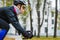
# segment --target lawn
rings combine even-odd
[[[55,38],[51,37],[45,38],[47,37],[43,37],[37,38],[39,37],[34,37],[31,39],[27,39],[30,40],[60,40],[60,37]]]
[[[45,38],[47,37],[34,37],[31,39],[27,39],[30,40],[60,40],[60,37],[55,38],[51,37]],[[7,38],[6,38],[4,39],[7,40],[16,40],[12,38],[11,39]]]

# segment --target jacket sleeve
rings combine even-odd
[[[15,29],[21,33],[22,33],[23,36],[27,36],[28,38],[28,33],[22,28],[20,24],[16,19],[14,13],[10,11],[6,11],[6,14],[10,23],[15,27]]]

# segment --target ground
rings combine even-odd
[[[60,37],[55,38],[51,37],[45,38],[47,37],[34,37],[31,39],[27,39],[30,40],[60,40]],[[6,38],[3,40],[16,40],[13,38]]]

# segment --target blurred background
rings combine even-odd
[[[42,40],[43,40],[44,37],[53,37],[50,39],[55,40],[55,39],[52,39],[54,37],[55,38],[57,39],[56,37],[58,37],[59,38],[60,37],[60,0],[25,0],[26,3],[26,11],[24,12],[24,14],[20,14],[20,15],[18,15],[19,21],[22,27],[24,28],[25,30],[31,30],[33,32],[34,37],[36,37],[36,40],[37,40],[37,36],[38,38],[43,37]],[[13,5],[13,2],[14,0],[0,0],[0,7],[12,6]],[[11,26],[9,31],[7,35],[18,35],[19,36],[16,30],[14,29],[11,24],[10,25]],[[46,40],[48,40],[47,38]],[[32,39],[31,39],[32,40]],[[45,39],[44,40],[45,40]],[[59,39],[58,40],[59,40]]]

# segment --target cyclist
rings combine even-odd
[[[23,36],[27,38],[32,38],[32,34],[24,30],[21,26],[18,20],[17,15],[24,12],[25,10],[23,9],[25,9],[24,5],[25,7],[25,2],[22,0],[14,0],[14,5],[9,7],[4,7],[0,8],[0,30],[1,28],[0,33],[0,40],[3,40],[9,30],[10,26],[9,25],[10,22],[13,26],[18,32],[18,33],[22,33]]]

